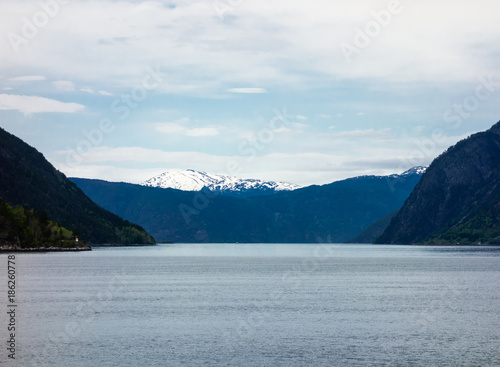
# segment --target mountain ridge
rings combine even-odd
[[[69,230],[80,234],[81,239],[90,244],[135,244],[155,243],[154,239],[139,226],[129,222],[106,210],[96,204],[62,173],[54,168],[41,153],[17,137],[0,128],[0,198],[13,207],[21,206],[27,209],[34,209],[41,213],[45,212],[50,220],[58,223]]]
[[[453,244],[500,243],[500,120],[488,130],[474,134],[449,148],[432,162],[397,215],[393,219],[382,235],[377,239],[376,243],[399,243],[403,244],[420,243]]]
[[[149,187],[138,185],[77,178],[70,178],[90,197],[101,206],[133,222],[138,223],[155,236],[159,242],[165,240],[184,243],[195,242],[225,242],[296,243],[345,242],[353,238],[379,219],[400,208],[422,175],[413,171],[404,175],[380,176],[362,176],[322,185],[313,185],[290,191],[280,191],[273,194],[247,197],[237,197],[200,191],[185,191],[168,188]],[[183,208],[188,211],[189,221],[182,212]]]
[[[159,175],[153,177],[141,183],[142,186],[166,188],[171,188],[186,191],[200,191],[204,189],[223,195],[240,196],[250,196],[266,194],[271,194],[280,191],[287,191],[299,188],[301,186],[285,182],[265,181],[257,179],[250,179],[240,178],[233,176],[208,173],[201,171],[196,171],[191,169],[183,170],[167,171]]]

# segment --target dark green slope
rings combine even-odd
[[[84,241],[94,244],[114,243],[119,244],[135,244],[154,243],[154,238],[147,233],[139,226],[128,222],[100,207],[93,202],[73,183],[47,161],[42,154],[13,135],[0,128],[0,198],[13,206],[19,205],[28,208],[33,208],[40,212],[45,212],[51,220],[56,221],[69,230],[77,229]]]
[[[419,179],[421,175],[413,174],[405,177],[400,176],[396,178],[373,176],[367,176],[348,179],[321,186],[312,186],[289,192],[284,192],[271,196],[256,198],[273,212],[275,231],[279,238],[287,238],[290,233],[294,233],[293,242],[347,242],[374,222],[399,208],[407,197]]]
[[[354,178],[321,186],[312,186],[288,192],[280,192],[270,195],[242,198],[170,189],[145,187],[137,185],[75,178],[71,178],[85,193],[101,206],[131,221],[138,223],[155,236],[158,241],[168,240],[176,242],[230,242],[295,243],[344,242],[356,236],[374,222],[400,207],[420,178],[420,173],[395,178],[371,176]]]
[[[487,131],[475,134],[453,146],[433,161],[396,217],[377,241],[379,243],[424,243],[443,244],[500,243],[500,127],[500,121]]]
[[[193,242],[260,242],[267,234],[266,223],[270,219],[265,217],[270,214],[258,209],[249,199],[218,195],[169,189],[156,188],[124,183],[106,182],[108,181],[71,178],[82,190],[100,205],[113,212],[129,220],[139,223],[159,241],[169,241],[186,243]]]
[[[82,241],[77,241],[73,233],[54,222],[49,220],[45,212],[39,213],[32,209],[27,209],[19,206],[14,208],[2,200],[0,200],[0,250],[8,251],[13,250],[40,249],[73,249],[88,250],[91,248]]]
[[[365,244],[370,243],[374,243],[377,238],[381,236],[390,223],[393,217],[398,213],[399,209],[384,217],[375,222],[366,229],[360,234],[356,237],[348,241],[350,243],[361,243]]]

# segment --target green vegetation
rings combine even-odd
[[[45,212],[40,213],[33,209],[28,209],[18,206],[14,208],[5,202],[0,200],[0,247],[9,249],[46,248],[54,247],[67,249],[68,248],[87,248],[86,244],[81,241],[76,242],[74,234],[57,223],[49,220]]]
[[[412,192],[399,212],[393,219],[382,235],[375,241],[379,243],[416,244],[500,244],[500,121],[487,131],[474,134],[458,143],[434,160]]]
[[[13,135],[0,128],[0,198],[11,205],[34,209],[41,213],[45,212],[49,218],[72,230],[77,229],[82,240],[92,244],[155,244],[155,239],[145,231],[142,227],[124,220],[116,215],[109,212],[96,204],[90,199],[73,183],[47,161],[42,154]]]
[[[425,242],[427,243],[448,245],[449,244],[474,245],[475,244],[500,244],[500,216],[492,211],[484,211],[463,223],[455,226],[445,232],[434,237]]]

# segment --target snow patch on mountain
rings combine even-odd
[[[264,192],[277,191],[294,190],[301,187],[294,184],[283,182],[265,181],[254,179],[244,179],[232,176],[212,174],[204,172],[188,169],[190,170],[168,171],[151,178],[140,184],[145,186],[177,189],[187,191],[199,191],[205,188],[212,191],[229,192],[262,191]]]
[[[425,172],[428,167],[429,166],[415,166],[400,174],[395,174],[388,176],[391,177],[398,177],[411,175],[416,174],[421,175]]]
[[[229,195],[244,196],[250,196],[263,194],[267,194],[279,191],[290,191],[302,187],[295,184],[284,182],[265,181],[256,179],[245,179],[232,176],[213,174],[189,169],[183,170],[168,171],[147,180],[140,184],[144,186],[166,188],[171,188],[186,191],[200,191],[204,189]],[[394,174],[387,176],[380,176],[390,178],[402,178],[414,174],[422,175],[428,167],[425,166],[416,166],[400,174]]]
[[[396,174],[384,175],[367,175],[354,177],[351,179],[359,179],[367,177],[377,177],[389,179],[406,179],[408,176],[419,175],[421,176],[425,172],[428,167],[429,166],[415,166],[401,173]]]

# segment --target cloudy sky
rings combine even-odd
[[[39,1],[1,0],[0,15],[0,126],[37,148],[46,158],[66,175],[138,183],[167,170],[189,168],[214,173],[292,182],[303,185],[327,183],[356,175],[399,173],[413,166],[429,163],[449,146],[475,132],[485,130],[500,119],[500,3],[496,0],[400,0],[385,1],[371,0],[209,0],[195,1],[43,0]]]

